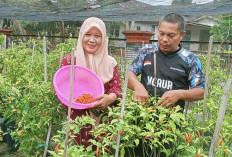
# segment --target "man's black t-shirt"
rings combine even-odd
[[[154,88],[156,83],[157,96],[161,97],[166,91],[173,90],[181,89],[186,90],[190,88],[196,88],[196,87],[204,89],[205,80],[201,63],[197,55],[187,50],[180,47],[177,51],[168,54],[164,54],[164,53],[160,51],[158,44],[148,44],[143,47],[139,52],[137,56],[134,60],[130,66],[130,70],[136,74],[137,76],[141,74],[141,82],[145,87],[150,95],[154,95]],[[156,52],[156,74],[157,80],[154,79],[154,55]],[[175,104],[184,107],[184,100],[180,100]]]
[[[189,89],[189,83],[188,78],[190,69],[189,69],[188,65],[177,53],[181,48],[176,51],[168,54],[164,54],[160,49],[156,52],[156,80],[155,82],[154,73],[154,54],[148,54],[144,59],[144,63],[142,67],[142,71],[141,82],[145,87],[149,93],[150,94],[154,96],[154,88],[156,83],[156,88],[157,96],[161,97],[165,92],[169,90],[184,89]],[[181,105],[179,106],[184,107],[184,101],[179,100],[176,104]]]

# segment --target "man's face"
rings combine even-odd
[[[185,36],[185,32],[182,33],[182,35],[178,29],[178,23],[172,24],[174,23],[170,23],[163,21],[159,24],[161,25],[158,28],[158,41],[160,48],[161,51],[166,54],[173,52],[177,50],[178,50],[179,46],[178,46],[180,42],[184,37]]]

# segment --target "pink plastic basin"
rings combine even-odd
[[[73,89],[71,108],[76,109],[84,109],[95,104],[97,101],[87,104],[82,104],[74,102],[74,99],[80,96],[85,93],[88,93],[95,98],[100,95],[104,94],[104,87],[102,82],[98,76],[94,73],[88,69],[80,66],[74,65]],[[61,68],[56,72],[53,79],[53,83],[56,94],[58,98],[64,105],[68,106],[69,104],[70,85],[71,73],[71,66],[69,65]]]

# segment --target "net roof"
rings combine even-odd
[[[177,13],[182,15],[190,19],[205,15],[210,15],[215,16],[232,14],[232,0],[0,0],[0,19],[5,18],[15,20],[22,20],[43,22],[56,21],[82,21],[89,17],[93,16],[98,17],[105,21],[151,21],[158,20],[164,15],[168,13]]]

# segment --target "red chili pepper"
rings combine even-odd
[[[57,155],[57,152],[60,146],[60,144],[57,144],[55,148],[54,147],[54,151]]]
[[[78,103],[87,104],[94,102],[94,99],[90,94],[86,93],[84,94],[82,94],[82,95],[75,99],[74,98],[74,102]]]
[[[54,91],[53,87],[52,86],[50,87],[52,92]]]
[[[197,132],[199,137],[201,137],[201,135],[199,131]]]
[[[172,127],[171,129],[171,125],[168,129],[168,131],[171,131]]]
[[[39,140],[41,139],[37,137],[36,140],[40,141]]]
[[[155,138],[154,137],[154,135],[148,137],[151,139]]]
[[[196,156],[194,157],[200,157],[200,154],[196,154]]]
[[[98,139],[101,140],[102,140],[102,137],[101,136],[97,136]]]
[[[148,139],[147,138],[147,135],[145,135],[144,140]]]
[[[222,138],[219,142],[219,146],[222,146],[223,139],[222,141]]]
[[[156,106],[154,106],[153,105],[152,110],[156,109]]]
[[[120,135],[123,135],[124,133],[124,131],[120,131]]]
[[[228,152],[226,149],[225,149],[222,150],[224,151],[227,156]]]
[[[191,141],[192,140],[188,140],[187,143],[190,143]]]
[[[42,100],[42,97],[39,97],[40,100]]]
[[[103,132],[100,132],[100,135],[105,135],[107,133]]]
[[[193,135],[193,133],[191,133],[188,138],[189,139],[191,139]]]
[[[97,147],[96,152],[96,156],[100,155],[99,154],[99,147]]]
[[[185,135],[184,135],[186,140],[188,140],[188,137],[186,133]]]
[[[47,113],[43,114],[41,115],[44,116],[48,115],[48,113]]]

